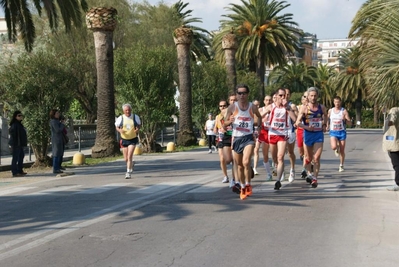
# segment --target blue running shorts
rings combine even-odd
[[[309,146],[313,146],[316,143],[323,143],[324,141],[324,135],[323,131],[319,131],[313,132],[305,130],[304,133],[304,141],[305,145]]]
[[[336,140],[343,141],[341,140],[346,140],[346,131],[344,130],[336,131],[330,130],[330,137],[334,137],[338,139]]]

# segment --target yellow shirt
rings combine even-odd
[[[135,130],[134,124],[134,120],[124,115],[122,115],[123,117],[123,127],[122,127],[124,131],[125,132],[121,133],[121,138],[126,140],[130,140],[136,137],[137,137]],[[134,114],[133,115],[134,117]]]

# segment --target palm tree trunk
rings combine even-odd
[[[232,32],[230,33],[225,35],[222,40],[222,48],[223,48],[225,52],[226,66],[227,76],[227,80],[228,86],[231,92],[234,92],[237,82],[236,66],[236,62],[235,55],[238,48],[238,41],[236,35]]]
[[[179,132],[177,136],[177,146],[189,146],[197,144],[197,139],[195,135],[193,130],[192,113],[192,96],[191,77],[190,54],[190,47],[192,40],[192,33],[191,29],[184,27],[179,27],[174,32],[174,40],[176,45],[178,62],[179,84],[178,86],[180,95],[179,97],[180,101],[179,122]]]
[[[113,35],[113,31],[102,31],[98,30],[94,32],[94,36],[96,56],[97,78],[97,100],[98,106],[97,115],[98,113],[97,123],[96,138],[94,147],[92,149],[92,158],[98,158],[112,156],[120,153],[116,138],[114,122],[115,118],[114,82],[113,75],[113,43],[112,39]]]
[[[379,112],[377,100],[375,100],[374,103],[373,111],[374,111],[373,117],[373,121],[376,126],[379,123],[378,118],[378,114]]]
[[[258,99],[264,99],[265,93],[265,84],[264,86],[265,78],[265,69],[266,71],[265,65],[264,54],[261,52],[260,52],[257,57],[256,68],[256,72],[261,84],[260,89],[260,90],[258,93]]]

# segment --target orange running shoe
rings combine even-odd
[[[252,186],[250,185],[246,185],[245,189],[246,193],[247,196],[251,196],[252,194]]]
[[[246,189],[244,188],[242,188],[240,194],[240,199],[243,200],[247,197],[246,193]]]

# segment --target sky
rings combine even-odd
[[[316,34],[318,39],[325,39],[346,38],[350,29],[352,20],[361,6],[367,0],[285,0],[290,6],[284,9],[285,13],[289,13],[293,14],[293,21],[297,22],[302,30],[309,33]],[[222,19],[221,15],[227,13],[225,7],[228,7],[230,3],[240,4],[242,0],[183,0],[184,3],[189,3],[187,8],[193,10],[192,17],[196,17],[202,19],[203,23],[197,25],[209,31],[217,30],[219,26],[219,20]],[[150,4],[154,5],[158,4],[161,0],[147,0]],[[179,0],[164,0],[163,2],[169,4],[175,3]],[[142,2],[133,0],[133,2]]]
[[[367,0],[285,0],[290,6],[284,9],[285,13],[289,13],[293,14],[293,21],[297,22],[302,30],[317,35],[318,39],[325,39],[346,38],[350,29],[352,20],[361,6]],[[197,25],[209,31],[216,30],[219,28],[219,21],[223,17],[220,15],[228,13],[224,7],[228,7],[230,3],[240,4],[242,0],[183,0],[184,3],[189,3],[188,8],[193,10],[192,17],[196,17],[202,19],[203,23]],[[147,0],[150,4],[154,5],[158,4],[162,0]],[[164,3],[171,4],[175,3],[179,0],[163,0]],[[129,0],[132,2],[142,2],[142,0]],[[0,16],[4,16],[2,10],[0,10]]]

